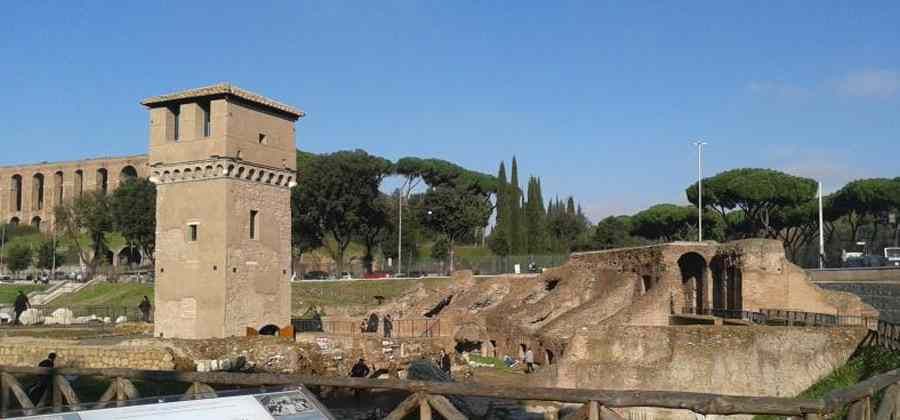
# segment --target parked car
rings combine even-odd
[[[328,278],[328,273],[327,273],[323,271],[311,271],[304,274],[303,278],[307,280],[324,280]]]

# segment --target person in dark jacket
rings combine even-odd
[[[150,313],[152,306],[147,296],[143,296],[143,300],[138,307],[142,314],[142,318],[143,322],[150,323]]]
[[[384,324],[383,328],[384,332],[384,337],[387,338],[391,338],[392,336],[393,324],[391,316],[389,314],[384,316],[383,321]]]
[[[361,358],[351,369],[350,376],[356,378],[366,378],[370,372],[370,368],[366,365],[365,360]]]
[[[45,393],[48,390],[52,380],[52,375],[44,375],[29,389],[28,396],[35,406],[38,404]],[[57,356],[56,353],[50,353],[47,358],[42,361],[38,364],[38,367],[51,369],[55,367],[55,360]]]
[[[440,367],[443,372],[449,377],[451,376],[451,359],[448,353],[442,348],[440,354],[441,355],[440,360]]]
[[[19,319],[22,313],[26,310],[30,308],[30,303],[26,295],[20,290],[19,291],[14,302],[15,320],[14,322],[17,326],[21,323]]]

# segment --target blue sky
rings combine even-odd
[[[824,180],[827,190],[859,177],[900,175],[900,2],[793,1],[789,2],[551,2],[545,1],[483,2],[459,1],[303,2],[109,2],[30,1],[5,3],[0,28],[0,165],[146,152],[148,116],[138,101],[147,96],[226,81],[303,108],[309,115],[298,124],[298,147],[315,153],[358,148],[393,159],[411,155],[442,158],[494,174],[500,161],[517,155],[522,176],[541,175],[545,195],[575,195],[594,221],[605,215],[634,211],[658,202],[684,202],[683,190],[696,176],[695,138],[706,140],[705,167],[709,174],[736,167],[769,167]]]

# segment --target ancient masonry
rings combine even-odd
[[[299,110],[227,84],[194,89],[146,99],[141,103],[150,110],[150,180],[158,185],[157,214],[155,313],[155,336],[169,338],[216,338],[245,335],[250,330],[273,334],[290,325],[290,299],[291,227],[290,188],[296,184],[296,154],[294,122],[305,114]]]
[[[148,176],[147,157],[142,155],[133,156],[91,159],[77,161],[8,166],[0,167],[0,223],[29,224],[45,231],[52,229],[54,220],[53,208],[67,200],[80,196],[89,191],[101,191],[105,193],[115,190],[119,184],[129,178]]]

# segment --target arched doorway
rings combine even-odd
[[[707,268],[707,264],[705,260],[700,254],[694,252],[690,252],[683,255],[678,259],[678,263],[682,278],[682,288],[684,296],[683,303],[683,312],[688,313],[703,313],[707,306],[705,302],[705,295],[707,286],[705,282]]]
[[[105,196],[108,192],[109,180],[108,172],[106,168],[101,168],[96,171],[96,190],[100,192]]]
[[[137,247],[125,247],[119,252],[117,256],[118,260],[118,265],[133,266],[139,266],[142,261],[142,257],[140,251]]]
[[[32,210],[38,211],[43,210],[44,206],[45,179],[44,175],[40,173],[33,174],[32,185]]]
[[[20,221],[21,220],[17,217],[14,217],[10,219],[9,225],[13,227],[17,227],[19,225]]]
[[[138,176],[136,169],[132,166],[129,165],[122,168],[120,172],[119,179],[120,184],[125,182],[131,179],[137,178]]]
[[[278,334],[280,330],[277,326],[270,324],[263,327],[259,330],[259,334],[262,335],[274,336]]]
[[[713,283],[712,306],[714,309],[737,310],[742,310],[742,291],[741,272],[737,262],[733,256],[722,255],[714,257],[710,263],[710,267]]]
[[[17,212],[22,211],[23,192],[22,189],[22,176],[18,174],[11,176],[10,193],[11,191],[10,200],[11,204],[10,205],[11,210]]]
[[[35,229],[39,231],[41,230],[41,226],[42,220],[40,217],[36,216],[31,220],[31,226],[35,228]]]

